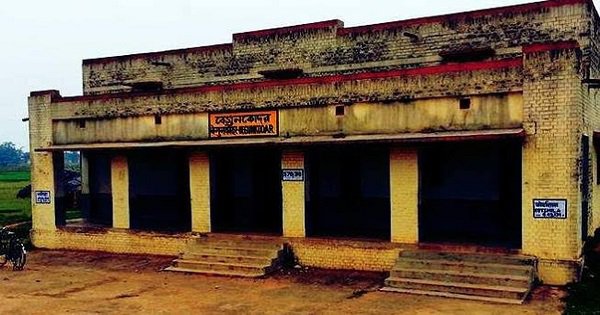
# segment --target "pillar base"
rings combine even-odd
[[[575,281],[579,280],[582,263],[582,259],[576,260],[565,260],[543,259],[539,259],[538,264],[538,278],[544,285],[553,285],[562,286]]]

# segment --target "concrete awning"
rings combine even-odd
[[[34,151],[68,151],[114,149],[158,148],[173,147],[205,147],[228,146],[271,145],[290,145],[333,144],[368,143],[395,143],[399,144],[462,141],[475,141],[511,138],[521,138],[525,137],[525,132],[521,127],[511,129],[498,129],[467,131],[449,131],[441,132],[362,135],[344,135],[311,136],[244,138],[226,138],[186,141],[142,142],[123,142],[55,145],[38,149]]]

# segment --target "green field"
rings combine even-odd
[[[29,221],[31,220],[31,204],[30,199],[20,199],[16,197],[17,192],[22,188],[26,186],[30,183],[30,176],[29,172],[0,172],[0,226]],[[18,237],[22,239],[26,246],[30,248],[29,234],[30,224],[27,224],[11,230],[17,233]]]
[[[6,172],[0,172],[0,182],[29,182],[30,180],[30,172],[28,171],[8,171]]]
[[[27,221],[31,219],[31,204],[29,199],[20,199],[16,198],[16,195],[19,190],[29,184],[29,172],[0,172],[0,225],[5,225],[18,222]]]
[[[30,183],[30,173],[21,171],[15,172],[7,171],[5,172],[0,172],[0,226],[31,220],[31,203],[29,199],[20,199],[16,197],[17,192],[22,188],[26,186]],[[66,215],[67,219],[71,219],[80,218],[81,216],[79,209],[67,209]]]

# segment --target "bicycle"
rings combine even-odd
[[[26,262],[26,251],[24,245],[20,239],[18,239],[15,233],[7,230],[5,226],[0,229],[0,267],[4,266],[10,260],[13,266],[13,270],[19,271],[23,270]]]

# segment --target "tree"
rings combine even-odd
[[[9,168],[15,168],[26,165],[29,160],[29,155],[27,152],[23,152],[22,148],[17,148],[15,144],[11,142],[5,142],[0,145],[0,168],[4,169]]]
[[[80,153],[76,151],[65,151],[64,153],[65,167],[66,169],[71,170],[78,172],[80,171]]]

